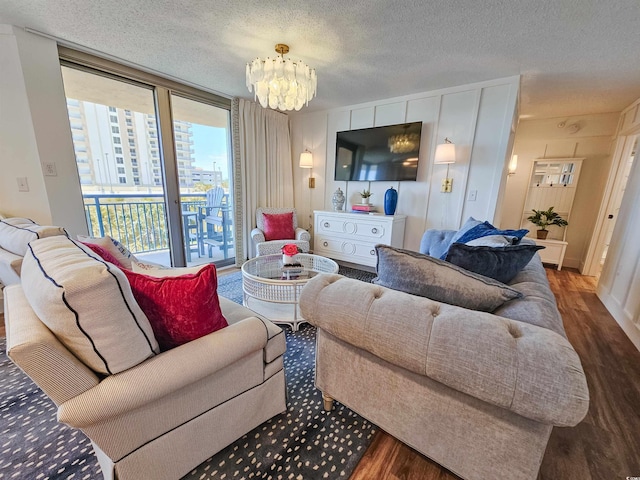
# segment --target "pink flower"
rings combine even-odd
[[[299,253],[301,253],[301,251],[297,245],[293,244],[287,244],[282,247],[282,253],[285,255],[289,256],[293,256]]]

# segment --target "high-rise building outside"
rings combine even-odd
[[[72,99],[67,99],[67,104],[80,182],[83,193],[161,193],[163,189],[162,165],[160,159],[160,143],[155,115],[139,112]],[[179,182],[181,189],[190,189],[194,186],[193,175],[194,165],[193,136],[191,123],[177,120],[174,124],[174,132]]]

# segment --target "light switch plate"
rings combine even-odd
[[[477,199],[477,190],[470,190],[468,197],[468,201],[471,202],[475,202]]]
[[[28,192],[29,190],[28,182],[27,177],[17,177],[18,191],[21,192]]]

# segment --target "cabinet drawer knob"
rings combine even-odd
[[[328,242],[324,241],[323,244],[324,247],[328,247]]]
[[[371,229],[371,231],[373,234],[377,234],[378,233],[378,229],[374,227],[374,228]]]
[[[373,250],[370,250],[370,254],[373,256],[376,254],[375,249],[371,249]]]
[[[326,228],[328,228],[330,226],[329,222],[324,222],[323,226]]]

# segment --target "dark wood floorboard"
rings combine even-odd
[[[568,338],[581,358],[590,390],[590,409],[585,419],[578,426],[571,428],[554,428],[542,464],[538,480],[623,480],[629,476],[640,476],[640,353],[626,336],[595,294],[596,278],[583,276],[571,268],[559,271],[547,267],[547,275],[562,315]],[[457,480],[456,476],[382,431],[379,431],[351,476],[351,480],[406,480],[411,479],[434,480]]]

